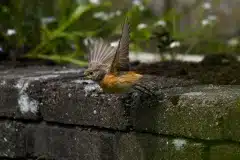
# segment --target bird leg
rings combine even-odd
[[[151,90],[146,87],[139,84],[136,84],[132,87],[135,89],[141,92],[148,94],[149,96],[153,96],[157,97],[157,95],[151,91]]]

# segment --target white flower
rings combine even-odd
[[[113,41],[115,42],[111,42],[110,45],[114,47],[117,47],[119,43],[119,41]]]
[[[83,42],[84,45],[87,46],[94,43],[94,40],[92,38],[88,37],[84,39]]]
[[[202,26],[206,26],[210,24],[211,22],[210,23],[209,19],[204,19],[201,21],[202,25]]]
[[[7,31],[7,35],[10,36],[16,34],[16,30],[12,29],[8,29]]]
[[[103,20],[108,20],[115,17],[116,16],[120,16],[121,15],[121,11],[119,10],[115,11],[117,12],[111,12],[108,14],[106,14],[103,16]]]
[[[208,20],[213,21],[217,20],[217,16],[215,15],[209,15],[207,18]]]
[[[56,19],[55,17],[45,17],[41,19],[42,24],[46,24],[51,23],[57,20]]]
[[[117,10],[115,13],[116,16],[119,16],[123,13],[119,10]]]
[[[100,11],[102,12],[98,12],[94,13],[93,17],[98,19],[105,20],[105,21],[110,19],[110,17],[107,13]]]
[[[132,3],[134,5],[138,6],[142,5],[141,1],[139,0],[133,0]]]
[[[202,23],[202,26],[206,26],[212,24],[213,21],[217,20],[217,16],[215,15],[208,15],[206,19],[203,19],[201,23]]]
[[[143,11],[145,8],[140,0],[133,0],[132,3],[133,5],[138,6],[141,11]]]
[[[164,20],[160,20],[155,23],[156,26],[160,26],[165,27],[166,26],[166,22]]]
[[[100,0],[89,0],[90,3],[98,5],[100,4]]]
[[[170,48],[175,48],[180,46],[180,42],[179,41],[175,41],[170,44]]]
[[[229,46],[235,47],[236,46],[239,44],[239,39],[235,38],[231,38],[231,39],[227,41],[229,42],[227,42]]]
[[[212,6],[210,2],[207,2],[203,3],[202,7],[207,10],[211,9],[212,7]]]
[[[116,12],[110,12],[108,16],[109,19],[115,17],[116,16]]]
[[[140,11],[142,11],[146,8],[142,5],[139,6]]]
[[[119,10],[115,11],[117,12],[112,12],[108,13],[104,12],[100,11],[102,12],[97,12],[93,14],[93,17],[99,19],[107,21],[108,20],[115,17],[116,16],[122,15],[120,14],[123,13]]]
[[[147,27],[147,24],[141,23],[139,25],[138,23],[137,29],[139,30],[143,29]]]
[[[0,45],[0,52],[3,52],[3,49]]]

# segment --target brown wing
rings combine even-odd
[[[123,68],[128,70],[129,68],[129,52],[130,34],[130,26],[128,20],[128,18],[126,18],[125,21],[124,25],[123,25],[121,38],[118,45],[117,50],[114,57],[110,70],[111,73],[116,73],[118,69],[119,69]]]
[[[101,66],[105,66],[104,67],[107,71],[108,72],[110,68],[112,62],[115,54],[116,52],[116,48],[111,46],[110,44],[104,41],[102,40],[104,39],[95,39],[92,44],[89,48],[90,52],[89,57],[89,62],[88,66],[89,68]]]

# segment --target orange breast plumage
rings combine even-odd
[[[128,72],[128,73],[118,76],[116,76],[112,74],[107,74],[104,78],[100,83],[100,85],[105,92],[114,93],[120,93],[128,91],[128,90],[142,78],[142,75],[134,72]]]

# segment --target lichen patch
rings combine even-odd
[[[183,139],[174,139],[173,142],[172,142],[175,147],[176,150],[180,150],[184,148],[184,147],[187,143],[187,141]]]
[[[45,76],[32,77],[28,77],[20,78],[16,84],[15,83],[15,88],[17,88],[19,93],[18,100],[18,106],[17,106],[22,114],[24,114],[30,112],[34,114],[37,114],[39,106],[39,102],[29,97],[26,91],[29,86],[29,84],[33,81],[37,81],[43,79],[45,80],[51,78],[55,78],[59,76],[60,75],[43,75]]]

